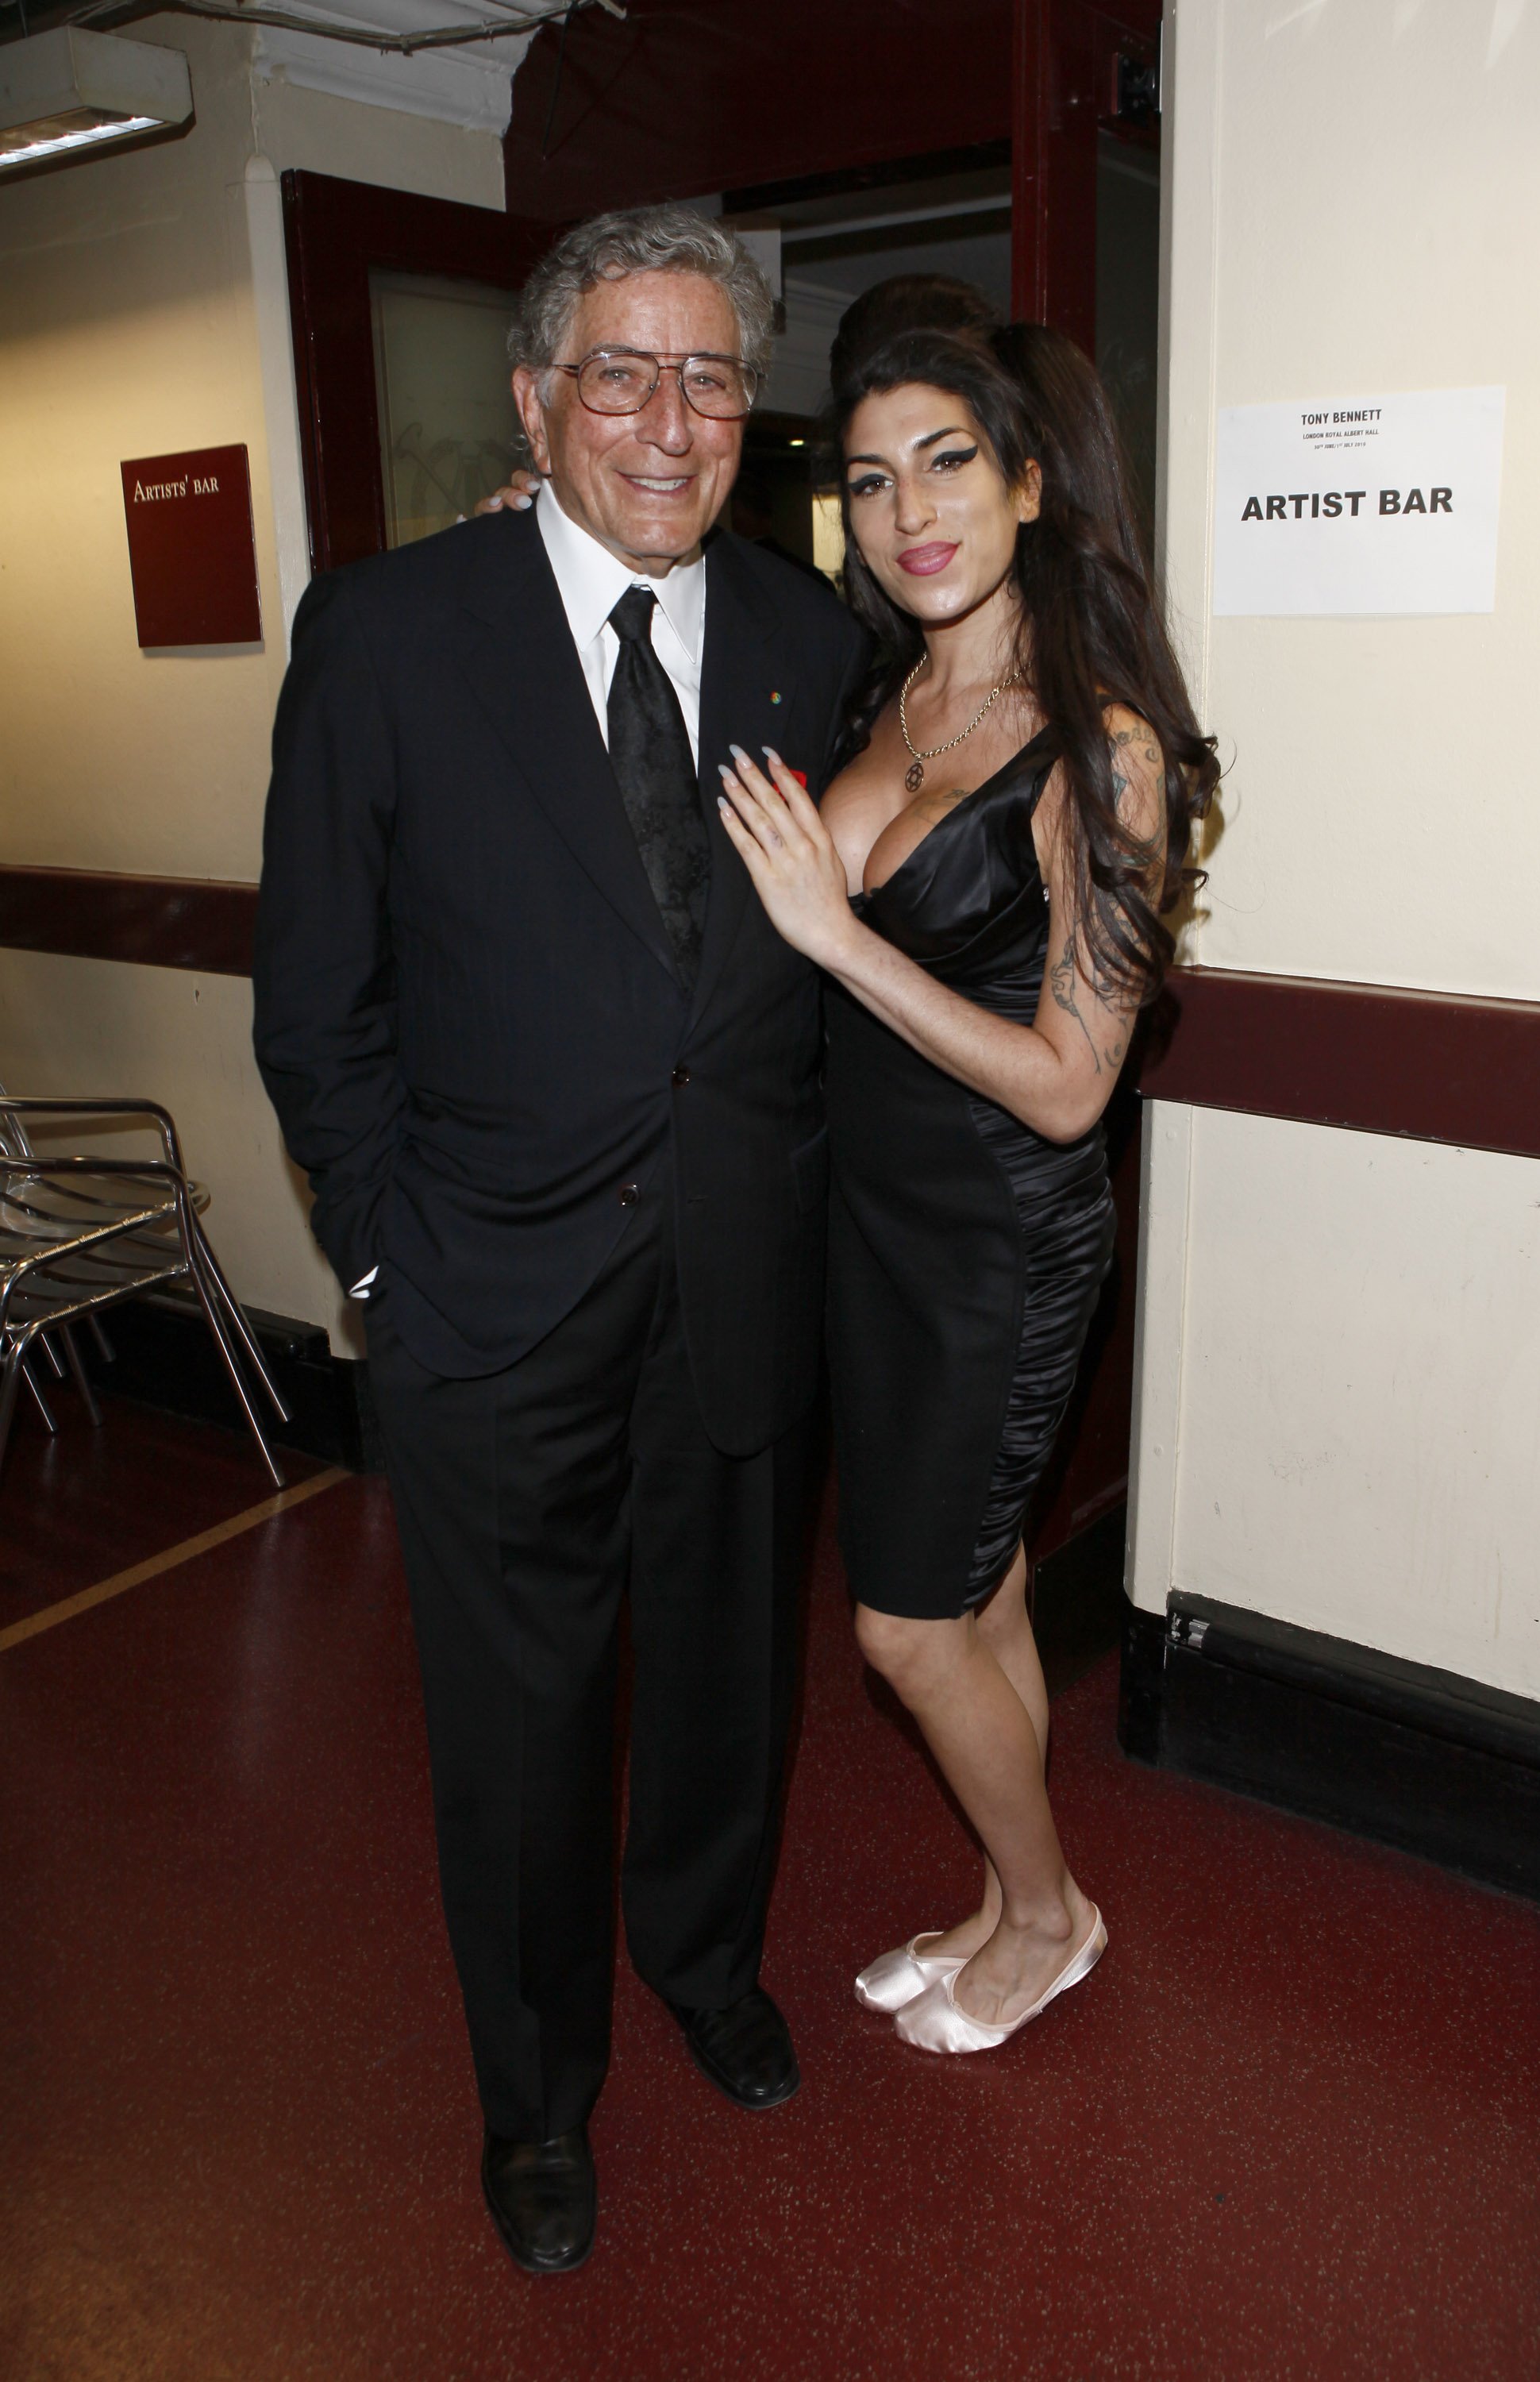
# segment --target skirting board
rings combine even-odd
[[[1468,1680],[1198,1597],[1173,1595],[1166,1619],[1130,1607],[1125,1624],[1118,1734],[1124,1750],[1136,1759],[1245,1794],[1425,1858],[1485,1884],[1540,1900],[1540,1705]]]
[[[107,1311],[103,1320],[115,1359],[104,1363],[85,1333],[77,1339],[101,1389],[189,1418],[244,1429],[239,1408],[200,1309],[171,1295],[132,1300]],[[334,1357],[323,1328],[250,1308],[243,1309],[292,1418],[288,1425],[276,1424],[263,1408],[264,1424],[275,1443],[359,1472],[383,1469],[364,1363]]]

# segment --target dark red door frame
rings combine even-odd
[[[550,227],[490,210],[290,170],[282,177],[292,323],[312,571],[324,570],[385,549],[385,525],[379,445],[371,273],[379,270],[457,277],[512,290],[550,239]]]
[[[1015,0],[1012,134],[1012,312],[1020,319],[1043,322],[1069,333],[1092,356],[1095,353],[1097,156],[1099,133],[1106,129],[1146,145],[1158,141],[1155,127],[1131,123],[1119,116],[1118,57],[1154,64],[1158,58],[1162,0],[1120,0],[1113,8],[1093,5],[1093,0]]]

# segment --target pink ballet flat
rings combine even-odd
[[[892,2016],[913,2001],[938,1980],[961,1968],[964,1958],[951,1956],[926,1957],[916,1950],[921,1944],[937,1939],[940,1930],[919,1934],[905,1946],[884,1955],[861,1972],[855,1983],[856,1998],[865,2008]]]
[[[895,2029],[904,2041],[923,2050],[947,2054],[977,2052],[998,2046],[1042,2013],[1051,2000],[1087,1977],[1106,1948],[1107,1935],[1099,1912],[1093,1905],[1093,1927],[1086,1939],[1038,2000],[1010,2022],[996,2026],[971,2018],[957,2006],[954,1992],[955,1977],[962,1963],[952,1964],[920,1995],[898,2009]]]

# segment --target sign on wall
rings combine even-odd
[[[1505,391],[1494,387],[1227,408],[1218,414],[1213,611],[1219,616],[1464,614],[1494,610]]]
[[[262,635],[247,449],[242,444],[124,461],[121,466],[139,645],[146,648],[255,643]]]

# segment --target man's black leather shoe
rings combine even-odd
[[[585,2127],[540,2144],[519,2143],[485,2134],[481,2175],[488,2207],[507,2249],[517,2263],[533,2275],[568,2272],[582,2265],[593,2248],[596,2221],[596,2179]]]
[[[703,2073],[738,2106],[753,2110],[771,2108],[788,2100],[800,2089],[800,2071],[787,2022],[768,1994],[757,1986],[735,2003],[720,2009],[691,2009],[670,2002],[668,2006],[682,2027],[690,2052]]]

